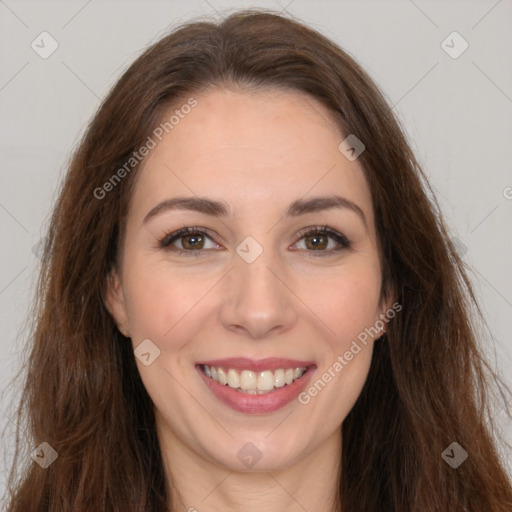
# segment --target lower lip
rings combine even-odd
[[[238,412],[253,414],[271,413],[280,409],[295,399],[306,386],[315,368],[314,366],[310,366],[301,378],[295,381],[291,385],[286,385],[269,393],[261,395],[252,395],[237,391],[227,385],[223,385],[206,376],[200,367],[196,366],[198,372],[212,393],[222,402]]]

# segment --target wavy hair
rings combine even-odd
[[[220,22],[197,19],[172,31],[143,52],[122,75],[102,103],[73,154],[54,209],[47,234],[34,308],[22,398],[18,410],[18,432],[26,428],[32,446],[18,439],[9,484],[7,512],[103,511],[108,512],[163,512],[170,496],[155,427],[153,406],[138,373],[131,345],[118,329],[103,303],[110,272],[120,264],[120,245],[138,164],[101,198],[98,190],[135,154],[169,108],[188,96],[215,87],[252,89],[279,88],[303,92],[325,105],[345,134],[356,134],[367,148],[359,157],[371,191],[383,266],[382,293],[392,293],[404,309],[390,322],[383,340],[375,345],[370,371],[359,398],[342,425],[343,443],[337,502],[341,511],[448,512],[511,512],[512,488],[496,445],[492,419],[493,400],[503,398],[508,390],[485,358],[480,344],[482,319],[464,264],[457,254],[427,180],[385,98],[362,68],[343,50],[327,38],[293,18],[255,9],[236,12]],[[20,453],[46,441],[59,453],[56,461],[45,470]],[[440,455],[455,440],[470,456],[455,470]]]

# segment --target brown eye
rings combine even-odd
[[[323,234],[316,234],[312,235],[308,235],[304,237],[306,246],[309,249],[315,250],[324,249],[328,246],[329,237]]]
[[[180,254],[191,254],[200,253],[200,251],[211,249],[216,249],[217,245],[212,238],[206,231],[201,228],[184,228],[167,235],[159,241],[159,247],[167,250],[176,252]]]
[[[185,235],[180,237],[182,247],[187,250],[203,249],[204,243],[204,238],[202,234],[197,233],[195,234]]]
[[[300,239],[295,245],[297,248],[305,251],[311,255],[316,256],[326,256],[331,255],[340,251],[351,247],[349,240],[342,234],[326,226],[320,227],[307,228],[299,234]]]

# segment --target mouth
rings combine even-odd
[[[212,361],[197,364],[196,367],[206,385],[221,402],[240,412],[251,413],[265,413],[277,410],[291,402],[305,386],[316,367],[312,362],[272,358],[258,361],[247,359],[232,359]]]
[[[205,365],[201,365],[202,372],[208,377],[222,385],[226,385],[238,392],[253,395],[257,394],[260,395],[271,393],[280,388],[291,384],[301,378],[307,372],[307,367],[284,368],[280,368],[273,371],[269,369],[258,372],[245,369],[241,371],[231,368],[225,368]]]

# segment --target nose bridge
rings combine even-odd
[[[254,302],[264,298],[267,300],[268,298],[277,299],[279,293],[274,272],[271,271],[272,267],[276,267],[276,262],[271,259],[269,251],[261,255],[254,261],[250,263],[238,257],[234,268],[239,287],[240,298]]]
[[[278,261],[274,258],[271,250],[265,250],[251,240],[247,240],[238,246],[231,275],[231,281],[223,301],[222,320],[226,328],[246,330],[253,338],[262,337],[274,329],[288,329],[296,319],[295,307],[292,300],[293,295],[283,283],[277,276],[283,270]]]

